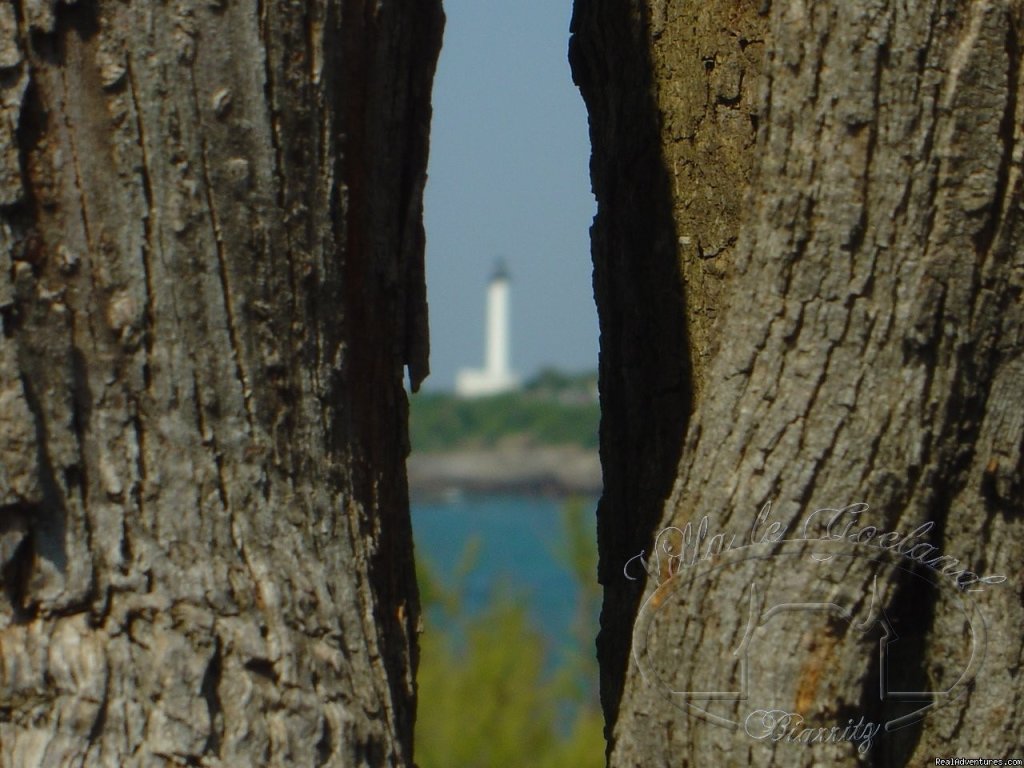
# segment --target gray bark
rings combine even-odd
[[[1024,695],[1019,685],[1024,617],[1022,466],[1024,371],[1022,186],[1021,3],[1009,2],[713,4],[700,11],[678,2],[621,3],[576,0],[572,64],[591,112],[594,184],[600,208],[594,231],[595,287],[602,324],[602,448],[607,489],[599,511],[600,575],[606,589],[600,652],[611,765],[775,764],[788,765],[923,764],[938,756],[1019,757]],[[874,544],[812,541],[823,526],[811,524],[811,542],[767,543],[726,552],[750,543],[752,522],[768,501],[778,536],[798,537],[809,513],[862,501],[871,505],[851,530],[877,527]],[[777,708],[805,719],[796,729],[904,722],[870,743],[836,734],[818,744],[754,737],[742,725],[757,708]],[[666,428],[657,402],[659,358],[695,391],[689,420],[670,407]],[[925,566],[876,544],[885,531],[906,535],[931,523],[917,541],[952,559]],[[699,318],[707,285],[692,268],[694,242],[731,243],[712,260],[714,320]],[[654,546],[656,533],[669,525],[681,531],[663,538],[643,595],[621,573],[627,558]],[[751,624],[751,584],[762,608],[788,602],[835,603],[851,613],[804,608]],[[747,672],[746,697],[712,701],[670,692],[732,691]],[[857,622],[886,621],[901,639],[887,646]],[[687,184],[671,184],[678,158],[689,156]],[[688,565],[703,517],[709,526],[696,563]],[[994,578],[988,583],[949,577],[963,569]],[[702,89],[693,86],[696,67],[710,59]],[[894,691],[947,691],[914,701]],[[750,143],[740,140],[743,118],[752,115]],[[695,199],[708,201],[697,221],[690,221]],[[737,647],[757,649],[742,667]],[[888,672],[886,697],[880,693],[880,671]],[[658,301],[670,289],[683,300]]]
[[[407,450],[404,366],[415,387],[427,371],[421,204],[427,149],[430,86],[444,22],[439,2],[370,3],[359,0],[119,2],[112,0],[20,0],[0,6],[0,479],[0,764],[9,766],[300,765],[411,765],[418,600],[413,574],[404,462]]]
[[[570,50],[573,73],[589,109],[592,147],[591,174],[599,208],[592,230],[594,288],[600,323],[601,455],[605,485],[598,509],[599,575],[605,594],[597,646],[601,667],[601,696],[606,722],[614,723],[631,645],[631,628],[644,585],[622,579],[623,563],[649,544],[674,480],[689,416],[701,396],[703,371],[710,356],[739,224],[743,190],[752,171],[764,21],[752,10],[721,3],[701,3],[673,11],[674,23],[667,27],[668,9],[650,10],[637,3],[596,0],[575,2]]]

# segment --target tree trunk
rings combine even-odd
[[[725,764],[920,765],[939,755],[1019,756],[1024,694],[1016,682],[1024,649],[1023,502],[1024,288],[1022,193],[1021,2],[840,2],[744,4],[576,0],[570,60],[591,114],[592,172],[599,209],[593,232],[596,294],[601,322],[602,455],[606,487],[599,511],[600,578],[606,588],[599,651],[611,766],[702,764],[712,754]]]
[[[404,463],[407,450],[404,365],[415,387],[427,371],[421,213],[433,73],[443,24],[440,2],[182,0],[174,3],[102,0],[19,0],[0,6],[0,307],[4,327],[0,350],[0,551],[4,589],[0,614],[0,764],[12,766],[295,765],[411,765],[418,600],[413,573]]]

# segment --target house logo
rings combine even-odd
[[[847,535],[810,535],[806,523],[801,537],[786,539],[781,525],[772,536],[751,536],[750,543],[709,535],[707,517],[697,528],[667,529],[658,537],[652,557],[641,562],[658,584],[639,610],[633,633],[633,656],[644,680],[677,708],[704,721],[745,734],[752,739],[806,743],[854,742],[862,755],[887,734],[916,723],[932,711],[962,696],[974,681],[986,654],[986,625],[966,587],[1000,583],[1004,577],[951,577],[909,555],[906,546],[870,546]],[[892,613],[916,602],[929,603],[945,614],[946,626],[960,626],[959,655],[953,654],[941,678],[919,685],[928,676],[908,677],[905,670],[923,630],[917,617]],[[826,679],[841,679],[855,675],[869,707],[861,714],[845,708],[841,719],[814,725],[803,720],[811,712],[830,712]],[[895,584],[916,598],[908,603],[892,603]],[[741,595],[728,605],[714,602],[720,594]]]

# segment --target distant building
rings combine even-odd
[[[509,296],[509,276],[503,262],[499,261],[487,287],[485,365],[484,369],[462,369],[457,373],[455,388],[456,394],[461,397],[477,397],[517,390],[520,385],[519,379],[510,369]]]

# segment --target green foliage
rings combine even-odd
[[[564,550],[554,553],[576,582],[579,596],[573,628],[577,651],[566,659],[564,673],[570,687],[569,695],[578,702],[598,701],[595,636],[597,631],[594,622],[599,613],[601,593],[596,571],[597,557],[596,533],[592,525],[587,523],[587,504],[583,498],[570,498],[564,504],[562,510],[562,522],[565,544]]]
[[[533,379],[526,383],[525,388],[528,392],[555,397],[564,401],[575,400],[580,401],[596,399],[598,380],[597,373],[571,374],[552,368],[544,368]]]
[[[465,582],[477,557],[471,550],[462,557],[452,585],[444,587],[425,563],[417,563],[425,612],[442,617],[446,633],[429,621],[421,640],[421,658],[418,678],[419,702],[416,730],[416,762],[424,768],[600,768],[604,765],[603,725],[597,701],[593,633],[597,590],[592,530],[588,535],[582,503],[568,504],[562,517],[571,543],[562,556],[579,582],[583,596],[578,625],[579,645],[552,675],[548,669],[544,638],[529,622],[524,602],[507,589],[491,596],[488,610],[472,618],[461,615]]]
[[[412,447],[420,451],[436,451],[467,447],[492,447],[504,438],[519,436],[541,445],[577,445],[590,449],[597,448],[599,415],[599,405],[586,388],[579,387],[564,389],[547,382],[544,387],[534,386],[521,393],[512,393],[472,399],[461,399],[446,393],[423,393],[413,396],[410,403],[410,436]]]

